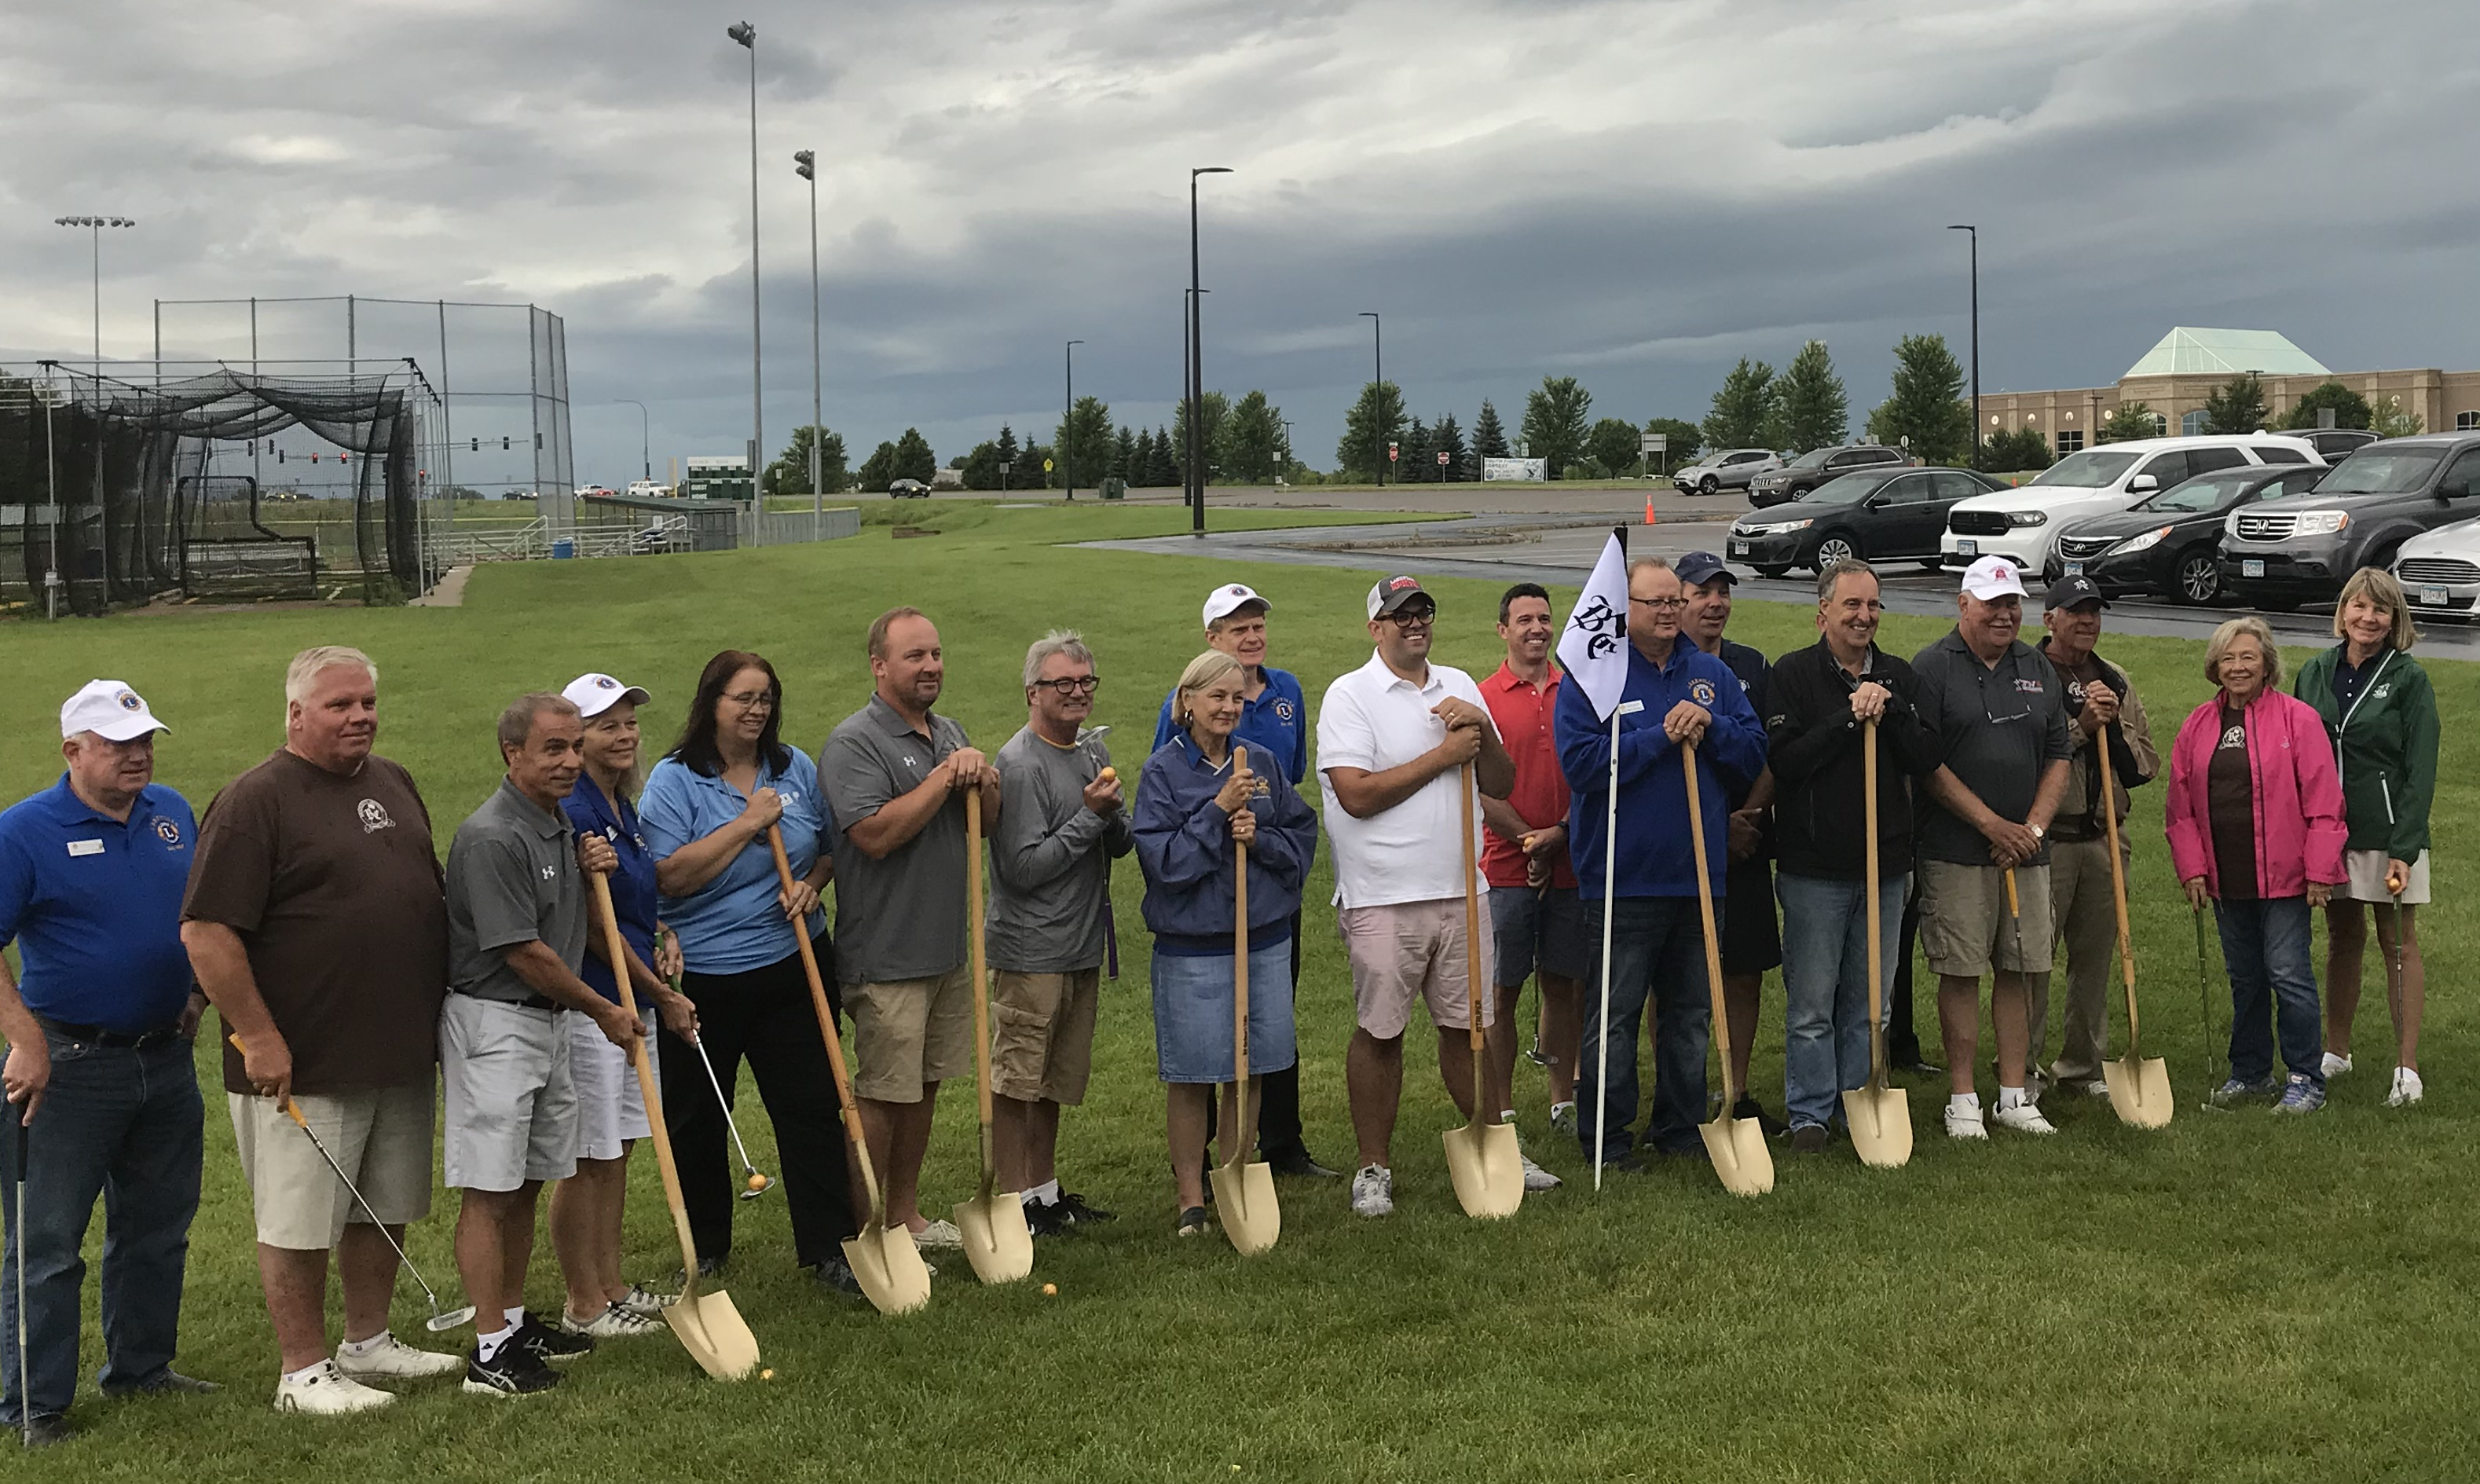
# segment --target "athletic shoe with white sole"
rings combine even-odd
[[[2322,1054],[2320,1065],[2320,1076],[2329,1080],[2338,1076],[2353,1070],[2353,1059],[2347,1055],[2338,1055],[2329,1052]]]
[[[2321,1108],[2326,1097],[2323,1087],[2305,1074],[2291,1074],[2287,1080],[2281,1097],[2273,1111],[2279,1114],[2304,1115]]]
[[[2247,1081],[2234,1076],[2209,1094],[2209,1100],[2214,1106],[2227,1107],[2243,1102],[2270,1099],[2282,1089],[2269,1075],[2255,1081]]]
[[[524,1348],[541,1361],[567,1360],[590,1354],[595,1347],[595,1341],[586,1335],[570,1332],[548,1321],[540,1315],[528,1310],[514,1336],[504,1348]]]
[[[1351,1208],[1355,1214],[1367,1218],[1381,1218],[1390,1216],[1394,1210],[1391,1194],[1391,1172],[1388,1168],[1373,1164],[1363,1167],[1355,1174],[1352,1187]]]
[[[2413,1069],[2398,1067],[2394,1071],[2391,1087],[2386,1102],[2386,1106],[2398,1107],[2419,1103],[2423,1098],[2424,1089],[2420,1074]]]
[[[1986,1123],[1979,1108],[1960,1108],[1950,1103],[1944,1110],[1945,1131],[1950,1138],[1983,1140],[1987,1139]]]
[[[1549,1122],[1554,1131],[1572,1136],[1576,1135],[1578,1125],[1577,1104],[1570,1102],[1554,1103],[1550,1108]]]
[[[611,1302],[600,1313],[582,1321],[563,1312],[559,1325],[566,1333],[597,1340],[629,1338],[663,1332],[667,1327],[662,1320],[638,1314],[620,1302]]]
[[[2012,1105],[1999,1106],[1990,1117],[2001,1127],[2016,1132],[2033,1134],[2051,1134],[2057,1131],[2042,1114],[2037,1106],[2028,1101]]]
[[[349,1343],[340,1346],[334,1357],[334,1367],[346,1378],[356,1381],[375,1379],[422,1379],[451,1375],[463,1366],[463,1358],[457,1354],[430,1351],[408,1345],[386,1331],[362,1349]]]
[[[2063,1085],[2072,1086],[2086,1096],[2098,1099],[2107,1099],[2110,1095],[2110,1086],[2105,1077],[2097,1077]]]
[[[564,1378],[517,1339],[503,1343],[491,1361],[480,1360],[478,1347],[467,1361],[462,1392],[469,1394],[508,1396],[537,1393],[558,1386]]]
[[[624,1297],[617,1301],[624,1307],[648,1318],[660,1319],[662,1311],[678,1301],[678,1295],[657,1293],[637,1284],[632,1284]]]
[[[1541,1167],[1528,1156],[1520,1155],[1524,1188],[1529,1194],[1559,1188],[1563,1183],[1561,1178]]]
[[[288,1375],[280,1378],[273,1405],[277,1412],[324,1416],[344,1416],[392,1405],[396,1398],[391,1393],[362,1385],[343,1373],[332,1361],[323,1362],[300,1379]]]
[[[924,1229],[912,1234],[917,1250],[963,1250],[963,1236],[954,1222],[942,1218],[930,1221]]]

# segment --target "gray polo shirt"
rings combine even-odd
[[[915,730],[875,693],[867,703],[835,728],[818,757],[818,776],[836,822],[837,962],[839,977],[844,984],[937,977],[966,961],[966,808],[963,793],[954,793],[916,836],[884,859],[873,859],[849,839],[850,827],[919,786],[946,755],[969,744],[966,731],[953,719],[932,714],[927,736]]]
[[[577,857],[573,828],[563,810],[543,810],[504,778],[500,787],[461,823],[453,836],[446,870],[451,988],[482,999],[523,1002],[543,999],[507,965],[504,950],[530,941],[544,942],[573,973],[581,967],[588,933],[587,890]]]
[[[1964,642],[1958,629],[1921,651],[1911,662],[1920,686],[1916,703],[1921,719],[1937,736],[1947,768],[1989,808],[2009,821],[2027,820],[2047,765],[2070,759],[2072,748],[2064,686],[2047,658],[2030,646],[2017,639],[1993,666],[1983,664]],[[1924,788],[1917,849],[1924,858],[1979,866],[1993,865],[1986,839],[1970,822],[1949,812]],[[2028,864],[2047,864],[2048,844]]]
[[[992,885],[986,917],[988,960],[994,969],[1041,974],[1075,973],[1099,967],[1105,954],[1111,860],[1132,849],[1133,832],[1126,807],[1102,817],[1085,806],[1082,793],[1108,761],[1098,742],[1061,747],[1026,726],[1010,739],[994,760],[1002,779],[1004,808],[989,846]]]

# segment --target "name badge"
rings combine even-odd
[[[104,843],[100,838],[67,842],[67,854],[72,857],[100,856],[106,851]]]

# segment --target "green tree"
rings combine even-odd
[[[1141,457],[1136,433],[1128,427],[1124,425],[1119,428],[1115,438],[1109,471],[1109,476],[1131,485],[1137,484],[1141,469]]]
[[[1180,485],[1180,461],[1168,430],[1158,426],[1151,435],[1144,463],[1144,477],[1141,482],[1146,487],[1171,487]]]
[[[2398,396],[2389,394],[2372,404],[2369,429],[2385,438],[2415,436],[2424,431],[2424,420],[2420,415],[2406,408]]]
[[[1480,460],[1486,458],[1505,458],[1510,456],[1510,449],[1499,416],[1490,401],[1485,399],[1473,428],[1472,446],[1476,479]]]
[[[1367,482],[1379,481],[1386,467],[1387,444],[1400,441],[1406,418],[1403,395],[1395,382],[1366,382],[1354,406],[1347,413],[1345,428],[1336,449],[1337,469],[1351,482]]]
[[[767,467],[764,474],[764,491],[769,495],[807,494],[811,492],[810,449],[814,439],[818,444],[820,455],[819,487],[822,492],[840,491],[848,482],[847,453],[843,438],[834,431],[806,425],[796,429],[782,455]]]
[[[1057,482],[1072,493],[1078,485],[1097,490],[1107,472],[1113,446],[1113,431],[1108,405],[1094,396],[1079,397],[1060,425],[1053,440],[1061,466],[1056,473]]]
[[[2366,430],[2371,427],[2373,411],[2366,399],[2338,380],[2328,380],[2300,397],[2279,426],[2289,430],[2313,430],[2320,427],[2319,412],[2330,407],[2335,413],[2334,427],[2343,429]]]
[[[2143,401],[2121,404],[2096,432],[2097,443],[2103,444],[2159,436],[2162,425],[2158,415]]]
[[[1714,395],[1709,412],[1701,426],[1701,445],[1710,450],[1764,446],[1774,418],[1775,374],[1768,364],[1743,357],[1726,377],[1722,386]]]
[[[1472,456],[1466,445],[1463,433],[1453,414],[1449,412],[1433,429],[1433,451],[1448,454],[1448,460],[1440,473],[1444,482],[1469,482],[1476,477]]]
[[[2267,402],[2260,379],[2254,372],[2248,372],[2233,378],[2208,397],[2204,404],[2206,432],[2224,435],[2255,432],[2262,429],[2267,421]]]
[[[1400,444],[1399,457],[1390,464],[1393,477],[1400,482],[1420,482],[1430,481],[1434,470],[1429,450],[1430,432],[1423,420],[1416,416],[1410,419]]]
[[[1775,384],[1771,446],[1800,453],[1843,443],[1848,435],[1848,404],[1845,387],[1823,341],[1811,340],[1797,352]]]
[[[915,479],[926,484],[934,479],[939,467],[935,454],[926,440],[916,428],[908,428],[896,441],[894,449],[894,477]]]
[[[1003,485],[997,443],[993,440],[985,440],[978,444],[957,464],[966,487],[977,491],[1001,489]]]
[[[1587,451],[1589,456],[1607,471],[1633,470],[1640,458],[1640,430],[1633,423],[1623,419],[1606,417],[1594,423],[1587,441]]]
[[[2037,428],[2028,425],[2016,430],[1994,434],[1980,445],[1975,466],[1983,472],[2000,473],[2044,469],[2054,460],[2048,443]]]
[[[1657,417],[1645,424],[1645,432],[1664,434],[1666,439],[1666,451],[1655,459],[1657,469],[1665,473],[1690,462],[1702,452],[1702,430],[1694,425],[1676,418]]]
[[[1251,483],[1270,483],[1278,473],[1283,455],[1281,414],[1261,390],[1251,390],[1233,405],[1219,430],[1219,466],[1230,477]]]
[[[871,493],[885,493],[894,479],[901,477],[896,444],[891,441],[882,441],[859,470],[858,482],[864,491]]]
[[[1574,377],[1544,377],[1541,386],[1529,393],[1521,431],[1530,457],[1547,458],[1550,478],[1558,479],[1564,464],[1586,456],[1590,431],[1591,396]]]
[[[1908,448],[1913,456],[1930,464],[1960,464],[1973,449],[1974,419],[1971,406],[1961,396],[1965,376],[1941,335],[1906,335],[1897,345],[1892,395],[1871,414],[1868,434],[1878,443]]]
[[[1199,456],[1203,464],[1203,477],[1209,483],[1221,471],[1218,461],[1220,432],[1229,413],[1230,404],[1226,394],[1220,391],[1206,391],[1200,401],[1200,425],[1201,435]],[[1175,409],[1171,432],[1175,471],[1185,468],[1189,456],[1186,399]],[[1172,483],[1181,482],[1176,472]]]

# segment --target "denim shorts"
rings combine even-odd
[[[1586,976],[1593,945],[1585,927],[1585,910],[1576,888],[1492,887],[1486,898],[1495,943],[1494,985],[1504,988],[1520,987],[1537,969],[1541,974],[1579,981]]]
[[[1154,952],[1150,972],[1160,1080],[1173,1083],[1201,1084],[1230,1082],[1234,1070],[1234,961],[1227,955],[1186,956]],[[1284,1070],[1296,1063],[1290,939],[1252,950],[1249,956],[1249,1069],[1253,1076]]]

